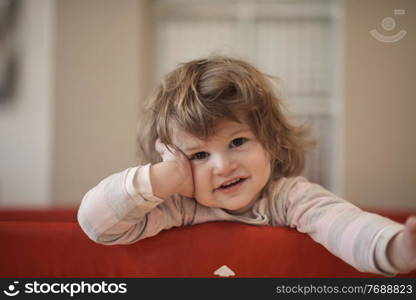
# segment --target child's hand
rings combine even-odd
[[[174,172],[167,178],[164,179],[171,180],[174,178],[179,178],[180,182],[177,184],[177,188],[176,193],[180,194],[186,197],[190,197],[190,198],[194,196],[194,187],[192,169],[191,165],[187,157],[182,151],[170,148],[168,149],[165,144],[161,143],[159,139],[157,139],[155,144],[155,148],[162,158],[164,162],[170,162],[175,164]]]
[[[390,260],[394,266],[403,272],[409,272],[416,269],[416,216],[412,216],[407,219],[404,231],[399,233],[390,243],[387,253]]]

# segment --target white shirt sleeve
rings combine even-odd
[[[149,175],[150,163],[148,165],[130,168],[110,176],[101,181],[97,186],[88,191],[82,200],[77,216],[80,226],[89,237],[96,242],[109,245],[114,244],[129,244],[144,238],[155,235],[164,229],[183,225],[184,221],[181,213],[182,207],[180,199],[176,198],[161,199],[153,195]]]
[[[389,219],[376,214],[366,212],[326,190],[320,186],[298,178],[288,192],[284,206],[287,225],[294,227],[299,231],[309,234],[314,240],[320,243],[331,252],[360,271],[378,273],[387,276],[392,276],[401,271],[393,267],[387,257],[387,246],[389,241],[405,227]]]

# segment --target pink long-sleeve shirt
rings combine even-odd
[[[178,195],[163,199],[153,196],[149,173],[150,165],[146,165],[127,169],[106,178],[84,196],[78,212],[78,220],[82,228],[89,237],[98,243],[110,245],[115,244],[128,244],[157,234],[164,229],[213,221],[235,221],[254,225],[273,226],[288,226],[308,234],[332,253],[362,272],[370,272],[390,276],[400,272],[389,261],[386,255],[388,242],[403,229],[403,225],[381,216],[363,211],[349,202],[342,199],[316,184],[309,182],[303,177],[283,178],[267,185],[250,209],[240,214],[231,213],[221,208],[212,208],[201,205],[194,200]]]

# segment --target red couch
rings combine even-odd
[[[311,238],[292,229],[280,227],[258,227],[238,223],[224,222],[207,223],[189,227],[176,228],[165,231],[154,237],[129,245],[105,246],[94,243],[84,234],[76,221],[76,210],[49,210],[0,210],[0,243],[1,247],[0,270],[0,277],[219,277],[213,272],[225,264],[239,277],[382,277],[374,274],[361,273],[331,254],[322,246],[314,242]],[[408,214],[401,213],[393,214],[383,214],[402,223]],[[416,271],[408,274],[401,274],[397,277],[416,277]]]

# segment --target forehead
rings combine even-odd
[[[174,126],[173,125],[172,132],[172,137],[173,143],[177,146],[181,148],[186,147],[197,147],[201,145],[217,139],[225,138],[225,139],[240,133],[251,131],[251,129],[247,123],[243,121],[240,123],[230,120],[220,120],[214,128],[214,134],[207,139],[203,140],[193,135]]]

